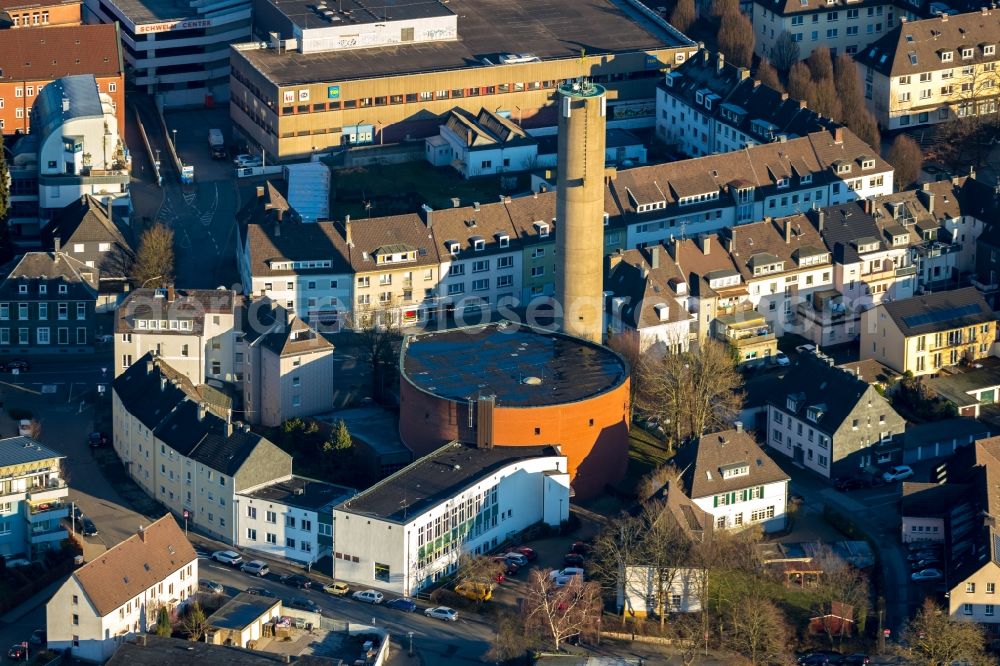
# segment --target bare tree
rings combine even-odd
[[[624,598],[622,606],[622,622],[624,623],[627,610],[627,600],[629,591],[628,568],[636,562],[645,530],[644,522],[640,518],[625,514],[612,518],[595,539],[590,566],[590,575],[600,581],[605,589],[614,591],[615,595],[621,593]]]
[[[881,137],[877,122],[874,115],[866,109],[858,113],[855,121],[849,125],[853,132],[862,140],[877,152],[880,150],[881,142]],[[846,112],[847,106],[843,105]]]
[[[797,62],[791,66],[788,75],[788,92],[791,97],[809,102],[814,97],[812,77],[808,66],[803,62]]]
[[[829,48],[825,47],[816,47],[810,54],[806,61],[811,73],[811,78],[815,81],[819,82],[825,79],[833,79],[833,64],[831,54]]]
[[[625,359],[631,369],[635,370],[639,367],[642,358],[635,340],[625,333],[616,333],[609,336],[607,342],[607,346]],[[630,405],[634,406],[641,379],[637,372],[633,372],[630,377]]]
[[[669,23],[682,32],[686,32],[697,19],[697,11],[695,5],[694,0],[678,0],[670,16]]]
[[[158,223],[142,233],[138,252],[135,262],[132,267],[132,278],[138,287],[148,286],[163,287],[173,282],[175,257],[174,252],[174,231],[162,223]]]
[[[713,0],[710,6],[710,15],[716,18],[720,18],[728,14],[739,12],[739,0]]]
[[[843,120],[842,106],[835,87],[833,79],[830,77],[813,81],[813,97],[808,102],[811,108],[821,115],[838,122]]]
[[[495,586],[499,574],[503,572],[504,568],[503,564],[488,556],[468,554],[463,554],[459,560],[456,577],[458,581],[482,585],[491,589]]]
[[[818,554],[814,561],[822,572],[817,592],[822,604],[817,610],[825,619],[834,602],[841,604],[851,609],[852,618],[860,632],[865,624],[870,604],[870,592],[869,581],[865,575],[827,547]],[[837,638],[842,642],[849,625],[841,621],[831,618],[824,620],[823,628],[832,646]]]
[[[692,547],[691,540],[676,521],[668,519],[663,515],[664,507],[661,502],[655,501],[647,504],[643,511],[644,535],[637,554],[636,564],[648,567],[652,575],[652,592],[656,615],[662,628],[670,608],[674,585],[683,569],[687,567],[689,554]]]
[[[638,411],[660,419],[660,423],[669,424],[669,431],[676,442],[711,431],[729,427],[742,405],[742,378],[736,368],[736,362],[727,346],[718,341],[706,340],[698,349],[646,360],[640,366],[640,389],[637,399]]]
[[[392,377],[397,365],[401,336],[399,308],[390,303],[384,303],[377,306],[358,306],[353,315],[352,324],[359,337],[360,347],[360,356],[372,372],[372,387],[373,395],[378,402],[383,399],[388,380]]]
[[[923,156],[920,147],[914,139],[904,134],[900,134],[895,138],[886,155],[886,159],[894,168],[894,172],[897,190],[902,190],[917,180],[922,166]]]
[[[602,606],[600,586],[593,582],[585,582],[581,576],[574,576],[563,586],[558,586],[556,580],[545,571],[534,568],[530,574],[522,607],[526,627],[536,630],[557,652],[565,640],[575,635],[594,636],[599,630]]]
[[[534,637],[527,632],[523,618],[513,613],[501,612],[497,618],[495,636],[490,648],[485,657],[491,661],[504,662],[522,657],[535,643]]]
[[[646,502],[654,498],[665,487],[669,485],[671,489],[682,490],[680,478],[682,472],[670,463],[659,467],[643,477],[637,485],[636,491],[637,497],[640,502]]]
[[[761,59],[757,72],[756,77],[761,83],[781,92],[785,91],[784,87],[781,82],[778,72],[768,59]]]
[[[788,645],[791,633],[787,620],[781,610],[758,589],[750,589],[740,601],[727,609],[726,618],[729,630],[726,635],[725,644],[731,649],[743,655],[754,665],[793,664]]]
[[[904,644],[908,646],[909,663],[919,666],[936,666],[943,664],[963,663],[972,666],[984,666],[997,663],[990,659],[985,650],[985,636],[980,625],[973,622],[953,619],[931,600],[926,599],[923,606],[909,623],[903,633]]]
[[[737,9],[735,12],[730,10],[722,16],[717,37],[719,50],[723,53],[728,61],[735,65],[748,68],[752,65],[755,36],[750,20]]]
[[[199,602],[195,601],[190,605],[181,622],[182,627],[192,641],[200,641],[208,627],[207,618]]]
[[[771,54],[772,60],[775,66],[782,71],[787,72],[795,63],[799,61],[801,56],[798,44],[789,31],[783,31],[774,44],[771,50]]]

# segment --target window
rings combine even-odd
[[[290,549],[294,549],[296,546],[296,541],[295,539],[290,537],[286,537],[286,547]]]
[[[986,594],[995,594],[995,583],[991,582],[987,582],[989,583],[986,583]]]
[[[973,582],[967,582],[966,585],[966,593],[974,594],[975,592],[975,583]]]
[[[296,518],[293,516],[286,516],[286,527],[295,528],[296,526]]]
[[[37,328],[37,343],[46,345],[50,343],[50,329],[46,327],[47,328]]]
[[[266,542],[269,544],[276,545],[276,535],[273,533],[266,533]]]
[[[62,302],[57,304],[57,318],[60,320],[64,320],[68,319],[68,303]],[[140,326],[145,323],[144,320],[139,320],[139,324]]]
[[[487,291],[489,288],[489,279],[479,279],[473,281],[472,286],[472,291]]]
[[[247,517],[249,518],[256,519],[257,515],[256,507],[251,506],[247,506]]]
[[[311,531],[311,521],[309,520],[303,519],[301,522],[301,527],[300,529],[304,531]]]
[[[487,260],[477,260],[473,262],[472,269],[473,273],[477,272],[481,272],[488,271],[490,266],[490,262],[487,258]]]
[[[963,603],[963,614],[968,615],[972,615],[973,613],[973,605],[969,603],[965,603],[964,605]]]
[[[79,625],[79,615],[77,614],[73,614],[72,617],[72,624],[75,625]]]
[[[76,319],[81,320],[86,319],[86,303],[80,302],[76,306]]]
[[[377,580],[388,583],[390,580],[390,566],[386,564],[376,563],[374,565],[374,578]]]
[[[256,529],[252,528],[247,528],[247,539],[250,541],[257,541],[257,533]]]
[[[29,318],[28,309],[28,303],[18,303],[18,320],[26,320]]]
[[[217,375],[221,374],[221,362],[217,360],[213,360],[211,364],[210,374]]]

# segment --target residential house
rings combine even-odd
[[[619,171],[607,184],[615,210],[605,209],[621,215],[621,224],[627,228],[626,247],[633,247],[667,240],[670,236],[691,237],[762,219],[766,216],[777,218],[808,210],[891,193],[894,169],[847,128],[837,127],[831,131],[812,132],[801,137],[749,147],[745,150]]]
[[[901,486],[900,510],[901,516],[901,539],[903,543],[924,542],[944,545],[946,519],[956,506],[968,507],[967,498],[962,498],[972,489],[965,483],[928,483],[904,481]]]
[[[335,332],[345,325],[351,309],[353,271],[348,260],[349,249],[341,227],[331,222],[302,223],[298,215],[275,185],[269,181],[256,188],[256,197],[248,202],[239,213],[237,261],[244,293],[254,299],[267,298],[316,327]]]
[[[355,494],[355,490],[300,476],[292,476],[291,478],[245,489],[235,496],[240,516],[236,545],[242,549],[249,549],[271,557],[310,565],[333,554],[333,507]]]
[[[937,374],[942,367],[973,362],[989,355],[997,336],[995,316],[982,295],[975,287],[924,294],[907,299],[884,302],[862,314],[860,358],[873,358],[899,372],[920,375]]]
[[[461,555],[487,553],[528,527],[539,523],[555,526],[567,518],[569,509],[569,477],[564,456],[551,446],[530,446],[478,448],[452,441],[334,508],[334,547],[333,576],[344,581],[410,595],[456,572]]]
[[[282,615],[282,601],[272,597],[240,592],[206,619],[206,629],[205,642],[216,645],[237,646],[243,648],[252,649],[260,639],[266,637],[265,625],[279,620]]]
[[[47,648],[59,652],[68,651],[76,659],[101,663],[110,658],[120,644],[138,634],[153,631],[160,609],[176,610],[198,590],[198,557],[183,531],[172,516],[165,515],[105,552],[73,572],[46,604]]]
[[[236,324],[237,297],[233,291],[224,289],[176,289],[171,285],[162,289],[139,288],[131,292],[117,309],[115,334],[115,377],[122,375],[136,360],[151,352],[165,360],[194,384],[209,382],[217,386],[239,384],[242,380],[242,346]]]
[[[659,568],[647,565],[627,565],[624,570],[623,584],[618,588],[616,601],[619,612],[630,617],[650,617],[658,614],[661,594],[663,598],[663,613],[693,613],[702,611],[700,592],[702,588],[705,570],[694,567],[682,566],[666,568]]]
[[[388,317],[404,326],[420,323],[437,316],[441,305],[438,287],[442,272],[440,245],[427,220],[415,213],[378,218],[352,220],[348,217],[344,221],[344,233],[349,251],[350,266],[354,275],[352,306],[356,325],[364,325],[373,315],[377,320]]]
[[[505,201],[485,204],[475,203],[470,207],[433,210],[424,209],[422,213],[433,238],[441,259],[438,292],[439,309],[443,312],[454,312],[456,317],[463,318],[470,315],[478,317],[480,313],[518,306],[522,291],[523,255],[520,239],[507,211]]]
[[[882,128],[894,130],[997,112],[997,32],[1000,27],[1000,13],[984,6],[983,10],[954,15],[944,12],[933,18],[903,22],[857,54],[856,60],[860,75],[864,81],[866,102]]]
[[[3,3],[2,12],[9,16],[19,30],[5,30],[0,45],[0,101],[0,134],[28,134],[31,130],[31,110],[36,98],[48,84],[61,77],[92,74],[100,92],[110,94],[114,103],[119,127],[124,127],[124,73],[121,42],[117,25],[61,25],[59,30],[49,30],[43,20],[47,15],[49,25],[60,19],[53,5],[57,3],[41,2],[29,2],[11,0]],[[30,27],[25,27],[24,20],[27,13],[33,14]],[[76,2],[75,22],[79,23],[79,2]],[[31,53],[32,57],[28,60],[23,55]],[[69,8],[70,3],[58,3]]]
[[[997,403],[1000,399],[1000,368],[993,366],[970,369],[969,372],[943,373],[926,381],[926,385],[934,394],[954,405],[957,413],[963,416],[979,418],[983,406]]]
[[[834,57],[842,53],[856,55],[907,18],[914,18],[914,12],[890,0],[864,0],[849,3],[829,2],[825,0],[752,0],[750,16],[755,32],[755,53],[763,58],[775,59],[777,50],[786,38],[798,46],[801,59],[807,57],[812,50],[821,47],[829,48]]]
[[[248,422],[275,428],[290,419],[311,416],[333,410],[336,406],[333,382],[336,367],[333,359],[334,346],[301,319],[294,317],[288,323],[281,319],[262,335],[249,337],[245,349],[245,369],[243,387],[243,408]]]
[[[504,203],[518,238],[522,252],[521,264],[522,268],[520,301],[524,304],[535,302],[546,302],[554,296],[556,263],[555,257],[556,207],[556,194],[554,190],[546,192],[535,192],[531,197],[515,197]]]
[[[120,123],[117,105],[122,102],[121,98],[100,90],[94,74],[61,77],[46,85],[36,96],[32,109],[34,128],[32,134],[37,136],[37,161],[39,189],[39,227],[45,226],[58,210],[78,200],[85,195],[95,196],[121,211],[122,216],[127,217],[131,211],[128,187],[130,181],[129,162],[121,135],[124,125]]]
[[[15,355],[88,354],[94,351],[95,308],[98,293],[99,271],[62,252],[29,252],[20,257],[13,269],[0,283],[0,355]]]
[[[672,461],[681,473],[681,480],[691,500],[713,518],[715,530],[740,529],[760,524],[765,532],[781,531],[785,528],[789,477],[763,451],[739,422],[734,429],[705,435],[681,448]]]
[[[683,352],[689,349],[694,316],[687,309],[687,282],[677,265],[662,246],[658,244],[639,250],[619,251],[609,256],[609,269],[605,274],[605,293],[609,295],[607,311],[608,328],[636,353],[658,355]]]
[[[767,443],[770,448],[824,477],[831,478],[851,475],[873,464],[873,445],[890,439],[904,431],[905,421],[876,389],[859,378],[855,373],[832,366],[832,361],[814,354],[802,354],[786,374],[779,393],[769,399],[767,421]]]
[[[836,124],[808,109],[803,101],[789,99],[788,95],[751,78],[749,70],[726,63],[722,52],[714,56],[706,49],[701,49],[698,53],[672,69],[657,86],[656,136],[666,143],[677,147],[684,155],[699,156],[743,150],[747,147],[804,136],[810,133],[836,128]]]
[[[219,392],[207,386],[196,386],[183,374],[174,369],[164,360],[147,353],[114,380],[112,402],[115,451],[131,478],[148,494],[178,516],[186,515],[193,525],[212,537],[227,543],[235,543],[240,522],[236,494],[249,488],[292,477],[291,456],[243,424],[232,422],[230,406]]]
[[[60,520],[69,516],[68,487],[62,476],[62,463],[65,457],[30,438],[21,436],[0,439],[0,556],[7,558],[24,557],[33,560],[40,559],[48,549],[59,548],[68,535]]]
[[[82,0],[47,0],[43,1],[29,0],[5,0],[0,6],[0,29],[13,28],[27,28],[33,26],[78,26],[82,23],[81,12]]]
[[[536,167],[539,142],[511,120],[485,108],[481,108],[476,115],[459,107],[455,107],[448,113],[437,135],[425,138],[425,157],[433,166],[452,166],[466,179],[475,177],[530,170]]]

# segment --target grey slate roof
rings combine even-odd
[[[99,273],[97,269],[88,267],[82,262],[63,252],[27,252],[17,261],[13,269],[0,284],[0,298],[13,301],[23,300],[40,301],[76,301],[96,300]],[[19,285],[28,283],[28,294],[19,294]],[[43,283],[47,285],[46,294],[39,294],[38,286]],[[67,285],[67,293],[60,294],[57,287],[61,284]]]
[[[281,603],[279,599],[248,594],[244,592],[240,592],[214,613],[207,618],[207,625],[211,627],[238,630],[243,630],[275,606]]]
[[[334,349],[333,345],[301,319],[295,316],[288,326],[280,326],[263,336],[260,345],[279,356],[296,355]]]
[[[920,335],[976,325],[993,321],[995,316],[979,290],[974,287],[967,287],[948,291],[930,293],[882,304],[882,306],[905,337]]]
[[[338,503],[357,493],[353,489],[301,476],[293,476],[289,479],[279,481],[242,493],[250,497],[267,502],[274,502],[309,510],[318,511],[333,503]]]
[[[0,470],[4,467],[42,461],[53,458],[64,458],[64,455],[48,448],[31,438],[19,436],[0,439]]]
[[[709,434],[682,447],[674,457],[673,464],[681,470],[681,477],[689,497],[695,499],[746,488],[789,480],[789,476],[766,454],[747,432],[733,429]],[[734,465],[749,465],[749,474],[723,479],[723,469]]]
[[[50,250],[54,249],[54,240],[58,238],[64,251],[68,251],[75,243],[109,243],[129,258],[134,258],[136,245],[131,229],[119,225],[109,218],[105,206],[91,195],[86,195],[59,210],[41,232],[42,246]],[[109,253],[104,253],[100,264],[94,264],[101,270],[101,274],[106,277],[118,267],[120,274],[113,277],[123,277],[122,266],[114,266],[112,260],[102,261]]]

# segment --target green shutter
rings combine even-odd
[[[719,496],[714,496],[713,499],[713,507],[718,507],[719,505]]]

